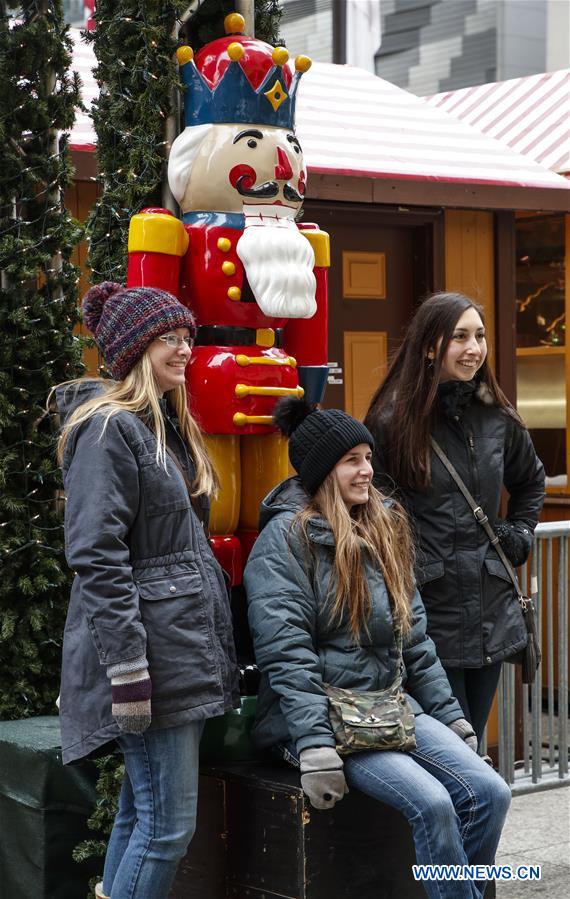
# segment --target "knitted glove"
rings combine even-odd
[[[506,520],[498,520],[495,525],[494,529],[503,550],[509,561],[515,568],[523,564],[527,560],[532,544],[533,534],[528,528],[520,524],[515,524]]]
[[[313,807],[319,809],[328,809],[333,807],[348,791],[343,771],[343,762],[334,748],[330,747],[317,747],[303,750],[300,754],[301,784]]]
[[[112,697],[112,714],[121,731],[126,733],[141,734],[148,728],[151,722],[151,691],[152,687],[145,656],[128,662],[120,663],[107,667],[107,676],[111,679]]]
[[[476,735],[470,723],[463,717],[452,722],[448,725],[450,729],[460,737],[467,745],[471,749],[476,753],[478,748],[478,743]]]

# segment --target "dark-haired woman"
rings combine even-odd
[[[526,562],[544,497],[544,471],[524,424],[499,387],[488,362],[483,309],[460,293],[437,293],[422,302],[382,385],[375,392],[365,422],[376,439],[373,461],[376,483],[385,491],[396,492],[412,518],[418,552],[417,579],[428,617],[428,628],[457,699],[481,742],[500,674],[501,663],[526,645],[526,631],[507,573],[456,484],[431,449],[430,438],[436,439],[485,513],[499,537],[505,553],[515,567]],[[510,494],[505,517],[499,518],[503,485]]]
[[[410,821],[418,864],[491,865],[510,801],[510,788],[476,755],[476,738],[454,696],[425,628],[425,611],[413,581],[411,536],[406,515],[397,503],[386,503],[371,483],[373,437],[364,425],[340,410],[311,409],[301,400],[287,398],[277,406],[276,421],[289,439],[289,458],[299,474],[277,486],[262,502],[260,532],[245,570],[249,617],[257,662],[262,673],[253,736],[260,748],[272,748],[300,768],[302,788],[315,809],[330,809],[345,796],[348,787],[395,807]],[[366,694],[387,688],[403,675],[410,705],[409,718],[415,718],[415,747],[407,741],[381,749],[367,742],[365,751],[346,753],[336,740],[329,716],[327,686]],[[425,880],[424,890],[431,899],[482,899],[484,882]]]

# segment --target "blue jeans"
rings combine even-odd
[[[118,810],[107,849],[103,878],[103,893],[113,899],[167,899],[179,862],[186,852],[195,830],[198,785],[199,745],[204,723],[201,719],[178,727],[145,732],[141,735],[124,734],[117,738],[125,763],[125,776],[121,791]]]
[[[449,728],[425,713],[415,718],[417,748],[409,753],[386,751],[355,753],[344,758],[344,773],[349,786],[397,809],[405,816],[411,826],[415,847],[417,864],[446,864],[461,865],[492,864],[511,799],[510,789],[500,777]],[[485,882],[441,881],[423,881],[424,890],[430,899],[480,899],[484,892]]]

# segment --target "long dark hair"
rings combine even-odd
[[[425,299],[413,317],[403,342],[391,364],[386,377],[373,396],[365,421],[373,431],[375,422],[386,412],[389,431],[389,443],[386,456],[388,473],[399,486],[422,490],[429,486],[431,477],[429,436],[433,420],[434,408],[443,360],[459,319],[466,310],[474,308],[485,324],[483,308],[461,293],[449,292],[438,292]],[[522,426],[522,421],[500,388],[488,362],[488,356],[476,375],[479,384],[485,386],[489,401],[502,408]]]

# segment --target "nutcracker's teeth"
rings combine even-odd
[[[262,205],[244,204],[243,209],[246,225],[254,220],[258,222],[261,218],[264,223],[272,224],[277,221],[287,223],[294,223],[294,219],[296,212],[295,208],[282,205],[272,204]]]

